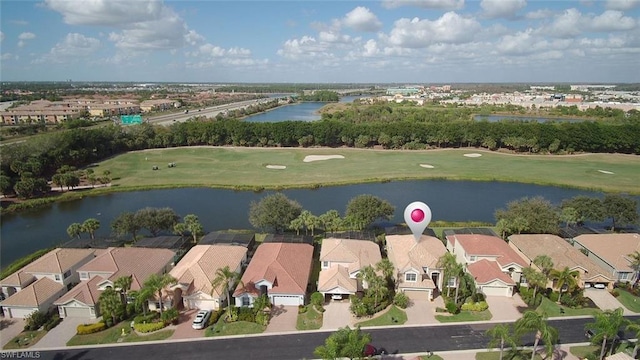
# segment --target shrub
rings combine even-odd
[[[436,313],[443,313],[447,312],[447,309],[439,307],[436,307]]]
[[[177,324],[179,317],[179,312],[176,308],[172,308],[163,312],[161,316],[161,320],[166,324],[173,323],[173,324]]]
[[[151,312],[146,315],[139,315],[134,318],[134,323],[141,323],[139,324],[153,322],[158,319],[159,319],[160,314],[158,312],[152,311],[154,312]]]
[[[45,324],[44,326],[44,330],[48,331],[56,327],[62,320],[59,316],[58,314],[54,314]]]
[[[99,323],[89,324],[81,324],[77,326],[77,334],[80,335],[90,334],[98,332],[106,329],[107,327],[105,323],[103,322],[97,322]]]
[[[482,302],[486,300],[486,298],[484,294],[479,292],[476,292],[472,297],[473,302]]]
[[[153,323],[135,324],[134,325],[134,329],[139,332],[142,333],[146,333],[156,331],[161,329],[165,327],[166,326],[164,322],[151,322]]]
[[[367,308],[363,301],[356,296],[352,296],[351,299],[350,311],[357,317],[361,317],[367,315]]]
[[[46,312],[36,311],[30,314],[25,318],[26,322],[24,328],[25,331],[33,331],[37,330],[45,324],[49,320],[49,316]]]
[[[212,312],[210,317],[209,319],[208,326],[214,325],[219,319],[222,314],[223,314],[224,310],[220,309],[216,311],[214,311]]]
[[[312,304],[317,307],[322,307],[324,304],[324,296],[322,293],[318,292],[315,292],[311,295],[310,300],[311,304]]]
[[[394,305],[398,306],[400,308],[405,309],[408,307],[409,303],[409,299],[407,295],[403,292],[397,292],[395,296],[393,301]]]
[[[298,314],[302,314],[306,313],[308,309],[307,310],[307,306],[301,305],[299,305],[298,308]]]
[[[550,300],[554,302],[558,302],[559,297],[559,293],[555,291],[551,291],[551,292],[548,297],[549,297]]]
[[[448,312],[452,314],[457,314],[459,313],[459,309],[456,303],[452,301],[450,301],[446,303],[446,307],[447,311]]]
[[[461,308],[462,310],[469,311],[473,311],[477,312],[487,310],[488,308],[488,304],[484,301],[479,301],[481,302],[467,303],[463,304]]]
[[[252,308],[244,307],[240,307],[242,308],[239,308],[237,320],[240,321],[255,322],[256,316]]]
[[[617,289],[613,289],[611,292],[611,293],[614,297],[618,297],[620,294],[619,290]]]
[[[265,326],[268,325],[269,321],[269,316],[267,313],[263,312],[260,312],[255,315],[255,321],[257,324]]]

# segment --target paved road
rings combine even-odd
[[[68,360],[87,359],[97,360],[120,359],[152,360],[161,359],[218,359],[283,359],[308,359],[315,358],[313,351],[316,347],[323,344],[325,339],[331,332],[319,331],[266,336],[238,337],[222,339],[209,338],[197,341],[153,343],[141,343],[131,346],[109,346],[81,349],[67,349],[55,351],[40,351],[40,359]],[[472,323],[474,324],[425,326],[419,327],[402,327],[379,329],[365,329],[372,335],[373,343],[393,353],[417,353],[474,349],[485,349],[489,340],[483,334],[496,323]],[[551,320],[550,324],[559,330],[560,340],[562,344],[585,342],[583,325],[594,320],[590,318],[572,318],[574,319]],[[534,335],[524,337],[524,345],[532,345]],[[637,321],[640,316],[628,317]]]
[[[214,117],[218,114],[229,110],[233,110],[243,108],[253,104],[263,103],[276,100],[271,98],[264,98],[266,99],[249,100],[204,108],[200,111],[191,109],[188,114],[182,112],[178,113],[160,115],[148,118],[149,123],[164,125],[169,125],[174,122],[183,122],[191,118],[203,116],[210,117]]]

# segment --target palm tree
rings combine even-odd
[[[199,220],[197,216],[193,214],[189,214],[184,217],[184,222],[188,231],[190,232],[193,240],[193,243],[196,244],[199,236],[203,234],[203,227]]]
[[[526,280],[528,286],[533,288],[533,295],[532,297],[535,301],[537,290],[541,287],[546,285],[547,280],[544,274],[538,271],[531,267],[526,267],[528,268],[524,268],[522,273]]]
[[[218,287],[223,286],[223,290],[227,295],[228,304],[227,309],[227,317],[230,318],[232,305],[231,300],[232,297],[230,292],[232,288],[236,281],[238,281],[240,287],[244,287],[244,283],[240,279],[240,274],[236,272],[230,270],[229,266],[225,266],[216,270],[215,278],[213,279],[211,285],[212,285],[211,296]]]
[[[71,238],[76,237],[79,239],[80,239],[80,234],[82,234],[83,233],[82,224],[78,223],[73,223],[67,228],[67,232],[68,234]]]
[[[516,341],[512,335],[510,325],[506,324],[499,324],[487,330],[485,334],[491,337],[491,340],[488,345],[489,349],[493,348],[497,345],[499,345],[500,351],[500,355],[499,360],[503,360],[503,352],[506,344],[513,348],[517,347]]]
[[[388,258],[384,258],[376,264],[376,270],[381,272],[387,281],[391,280],[392,281],[395,270],[394,266]]]
[[[536,349],[541,339],[543,341],[547,355],[548,356],[553,353],[553,344],[557,341],[558,333],[556,329],[547,324],[546,315],[533,311],[526,311],[521,318],[516,321],[514,325],[516,334],[519,336],[532,331],[536,332],[535,338],[533,346],[531,360],[534,360],[536,353]]]
[[[447,297],[449,297],[450,290],[449,281],[452,276],[452,269],[457,263],[456,256],[449,252],[447,252],[439,258],[436,266],[443,270],[444,276],[445,281],[447,289]],[[456,280],[456,287],[458,286],[457,279]]]
[[[459,285],[460,283],[460,277],[464,275],[464,268],[462,264],[456,263],[455,264],[451,269],[453,277],[455,275],[456,289],[454,298],[454,302],[457,304],[458,303],[458,299],[460,287]]]
[[[150,290],[149,288],[144,288],[144,287],[138,291],[130,291],[129,293],[135,300],[135,304],[136,308],[142,308],[144,315],[147,315],[148,305],[147,301],[153,296],[155,292]]]
[[[100,295],[99,300],[99,307],[101,312],[105,315],[111,316],[114,325],[117,323],[119,317],[123,314],[123,310],[124,306],[118,293],[114,289],[109,287],[103,291]]]
[[[612,355],[615,345],[615,338],[621,326],[623,326],[627,321],[623,316],[623,308],[618,308],[614,310],[607,310],[601,313],[595,313],[594,318],[595,322],[586,324],[585,328],[590,329],[594,331],[594,336],[590,339],[594,343],[601,341],[601,350],[599,359],[602,360],[605,354],[607,340],[612,340],[609,355]]]
[[[374,308],[378,306],[378,298],[383,296],[387,293],[388,289],[386,285],[386,281],[381,277],[377,275],[374,268],[370,264],[362,269],[358,275],[367,285],[367,292],[374,295]]]
[[[640,339],[640,322],[629,322],[627,326],[626,325],[626,330],[629,331],[634,332],[637,339]],[[633,351],[632,356],[635,359],[637,355],[638,351],[640,347],[640,340],[635,343]]]
[[[553,269],[554,265],[553,260],[547,255],[539,255],[534,258],[533,263],[540,269],[543,274],[548,277],[551,270]]]
[[[177,279],[176,279],[168,273],[162,274],[164,275],[153,274],[144,282],[143,287],[152,293],[156,293],[158,297],[160,304],[159,308],[160,312],[161,318],[164,306],[164,302],[163,289],[166,287],[177,283]]]
[[[100,227],[100,221],[94,218],[90,218],[85,220],[81,226],[83,231],[88,233],[89,234],[91,239],[95,239],[95,231],[97,231]]]
[[[636,250],[632,254],[628,254],[628,255],[632,261],[631,260],[631,265],[632,269],[635,271],[635,278],[634,282],[633,287],[636,287],[640,279],[639,280],[640,274],[640,252]]]
[[[126,306],[127,302],[127,295],[129,290],[130,290],[132,282],[132,276],[130,275],[128,276],[122,276],[118,278],[114,281],[114,287],[120,291],[121,299],[122,303]]]
[[[570,270],[569,267],[566,267],[562,270],[552,269],[550,273],[550,279],[554,281],[559,290],[558,302],[560,302],[561,297],[565,287],[567,292],[575,288],[577,285],[579,273],[577,270]]]

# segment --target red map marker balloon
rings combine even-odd
[[[411,230],[413,234],[416,241],[419,241],[421,236],[423,232],[431,221],[432,214],[430,208],[426,204],[422,202],[417,201],[413,202],[406,207],[404,213],[404,218],[406,223]]]

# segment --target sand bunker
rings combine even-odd
[[[483,156],[481,155],[483,154],[476,153],[468,153],[463,155],[466,157],[469,157],[474,158]]]
[[[345,157],[341,155],[309,155],[304,158],[303,162],[309,162],[325,160],[334,159],[342,159]]]
[[[433,165],[425,164],[420,164],[420,167],[427,168],[431,169],[435,167]]]
[[[266,168],[271,169],[286,169],[286,166],[282,165],[266,165]]]
[[[597,170],[601,173],[606,174],[614,174],[614,172],[603,170]]]

